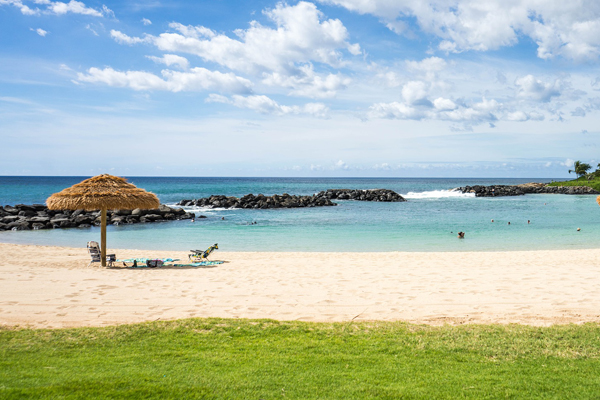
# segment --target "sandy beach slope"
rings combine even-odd
[[[600,321],[600,250],[569,250],[516,252],[430,253],[391,252],[385,253],[321,253],[215,252],[211,258],[228,262],[211,268],[104,269],[96,265],[88,267],[89,258],[85,248],[70,248],[0,244],[0,325],[48,328],[98,326],[193,317],[260,318],[312,321],[396,320],[430,324],[493,323],[515,323],[543,325]],[[187,252],[175,252],[140,250],[116,250],[117,257],[187,257]]]

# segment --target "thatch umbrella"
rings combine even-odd
[[[124,178],[103,174],[85,180],[50,196],[46,202],[49,209],[56,210],[101,210],[101,256],[102,266],[106,266],[106,222],[108,209],[154,209],[159,207],[160,203],[156,195],[139,188],[127,182]]]

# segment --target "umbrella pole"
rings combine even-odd
[[[101,211],[101,261],[102,267],[106,267],[106,230],[107,214],[107,210],[103,208]]]

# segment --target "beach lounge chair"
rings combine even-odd
[[[218,249],[218,245],[216,242],[214,245],[209,247],[208,249],[203,251],[201,250],[190,250],[192,253],[187,256],[191,260],[189,261],[197,262],[201,262],[204,260],[208,260],[208,257],[213,251]]]
[[[98,243],[94,241],[87,242],[87,248],[91,258],[90,264],[88,264],[88,268],[93,262],[101,262],[101,250]],[[106,257],[108,267],[113,267],[113,262],[116,261],[116,254],[107,254]]]

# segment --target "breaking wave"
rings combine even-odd
[[[449,190],[433,190],[435,191],[415,192],[410,192],[402,196],[407,199],[426,199],[449,198],[472,197],[475,197],[475,193],[463,193],[459,191]]]

